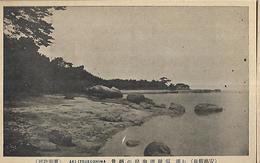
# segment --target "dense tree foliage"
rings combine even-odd
[[[98,84],[103,84],[104,80],[91,74],[84,70],[84,66],[73,67],[72,63],[65,62],[62,58],[56,58],[52,60],[38,52],[39,47],[34,44],[32,38],[22,38],[18,39],[8,38],[4,37],[4,63],[5,61],[4,68],[4,92],[6,97],[10,98],[15,96],[20,93],[34,94],[45,93],[55,93],[78,92],[82,90],[82,88]]]
[[[5,7],[4,10],[4,35],[9,38],[18,38],[23,37],[30,38],[35,41],[34,42],[35,44],[39,46],[43,45],[47,47],[51,44],[53,39],[51,35],[50,35],[53,31],[54,29],[51,23],[47,22],[46,19],[47,18],[52,15],[54,10],[65,10],[65,7]]]
[[[91,74],[84,70],[84,66],[74,67],[72,63],[65,62],[62,58],[56,58],[51,60],[44,55],[39,53],[40,46],[49,46],[52,42],[53,39],[51,34],[54,29],[51,24],[46,21],[47,17],[52,15],[53,10],[64,10],[64,7],[5,7],[4,10],[4,90],[5,98],[9,99],[15,97],[19,94],[24,93],[28,94],[51,93],[55,93],[75,91],[80,91],[85,86],[89,86],[97,84],[101,84],[104,80]]]
[[[173,84],[168,82],[171,81],[167,79],[167,81],[162,79],[158,80],[146,81],[148,80],[137,80],[129,79],[131,80],[124,79],[126,80],[118,79],[115,79],[111,80],[106,80],[108,81],[104,84],[110,87],[114,86],[120,89],[127,90],[167,90],[165,89],[172,90],[188,90],[190,89],[189,85],[182,83]]]
[[[163,77],[157,81],[153,80],[152,81],[142,80],[123,80],[119,79],[111,80],[104,80],[101,78],[93,75],[85,70],[83,66],[74,67],[73,64],[65,61],[60,56],[51,60],[43,54],[39,53],[40,46],[47,46],[51,45],[53,39],[51,35],[54,29],[52,25],[48,20],[49,16],[51,16],[55,10],[64,10],[66,7],[5,7],[4,10],[4,94],[6,99],[16,98],[18,94],[31,94],[29,95],[47,93],[61,93],[80,92],[84,90],[84,88],[99,84],[100,84],[110,87],[114,86],[120,89],[176,89],[175,85],[168,83],[171,81],[165,77]],[[184,86],[183,85],[179,85],[178,89]]]

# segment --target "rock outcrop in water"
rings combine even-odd
[[[202,104],[199,104],[195,106],[195,110],[194,110],[196,114],[200,115],[214,113],[223,111],[223,108],[213,104],[204,103],[200,103]]]
[[[99,85],[97,85],[86,89],[86,93],[89,95],[101,98],[122,98],[123,96],[123,95],[120,90],[114,87],[110,88],[109,88],[105,86]]]
[[[156,104],[152,99],[146,98],[143,94],[135,93],[130,93],[132,94],[128,94],[126,99],[130,102],[135,104],[136,106],[137,104],[137,108],[140,106],[145,109],[149,109],[162,108],[166,108],[166,105],[164,104]],[[131,103],[130,105],[132,105]]]
[[[166,145],[160,142],[153,142],[148,145],[146,147],[144,151],[144,156],[169,156],[171,155],[171,151],[169,147]]]
[[[185,113],[185,109],[182,105],[173,103],[171,103],[169,107],[169,111],[170,110],[174,112],[174,114],[179,115],[181,115]]]
[[[145,102],[145,98],[146,99],[144,95],[142,94],[134,93],[129,94],[127,96],[127,100],[134,103],[139,104],[142,102]]]

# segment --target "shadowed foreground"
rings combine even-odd
[[[5,144],[4,151],[4,156],[92,156],[99,155],[98,151],[104,145],[108,138],[112,137],[116,133],[130,126],[141,125],[144,121],[149,119],[153,116],[160,115],[169,115],[176,116],[176,114],[171,110],[154,105],[144,104],[146,103],[139,104],[131,103],[124,99],[108,99],[104,100],[98,99],[91,99],[83,96],[77,97],[73,100],[64,99],[64,96],[58,95],[47,95],[39,97],[31,97],[19,102],[5,103],[4,113],[4,140]]]

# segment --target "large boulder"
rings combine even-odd
[[[101,98],[122,98],[123,96],[123,95],[120,90],[114,87],[110,88],[109,88],[105,86],[100,85],[96,85],[96,86],[91,87],[86,90],[87,94],[89,94],[89,95]]]
[[[63,132],[58,130],[54,130],[50,131],[48,135],[49,135],[49,141],[55,144],[65,146],[74,146],[74,144],[72,142],[72,136],[68,133]]]
[[[133,94],[128,94],[127,96],[127,100],[134,103],[140,104],[141,102],[145,102],[146,100],[145,96],[141,94],[135,93],[131,93]]]
[[[153,142],[149,144],[148,144],[145,149],[144,152],[144,156],[169,156],[171,155],[171,151],[169,147],[166,145],[160,142]]]
[[[195,106],[195,110],[194,110],[196,114],[207,114],[219,112],[223,111],[223,108],[213,104],[204,103],[200,103],[202,104],[199,104]]]
[[[182,105],[173,103],[171,103],[169,107],[169,111],[170,110],[174,112],[174,114],[181,115],[185,113],[185,109]]]
[[[111,87],[111,90],[118,92],[122,92],[117,88],[115,87]]]

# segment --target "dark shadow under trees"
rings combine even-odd
[[[100,84],[110,87],[116,87],[120,89],[147,89],[189,89],[189,85],[182,84],[176,85],[168,83],[171,81],[164,77],[158,80],[146,81],[148,80],[125,80],[119,79],[109,80],[105,80],[90,73],[84,69],[84,66],[73,66],[73,64],[65,61],[62,57],[57,57],[52,60],[43,54],[39,53],[40,46],[51,46],[53,38],[51,34],[54,29],[51,23],[44,19],[53,15],[53,12],[59,10],[65,10],[65,7],[5,7],[4,10],[4,95],[5,101],[25,95],[53,94],[56,93],[82,93],[86,87]]]

